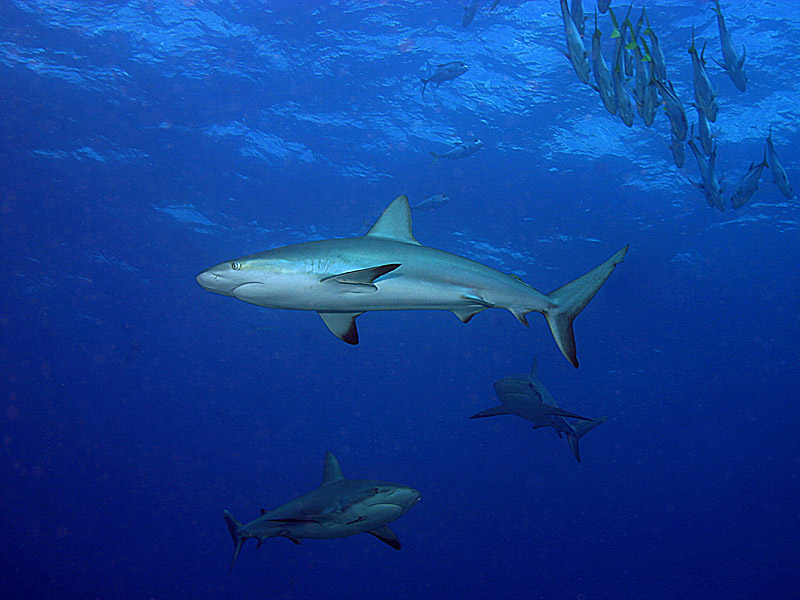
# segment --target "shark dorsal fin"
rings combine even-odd
[[[414,239],[412,232],[411,212],[407,197],[404,194],[396,198],[384,211],[369,231],[367,232],[366,237],[374,237],[387,239],[395,241],[419,245],[418,241]]]
[[[323,480],[321,486],[327,485],[344,479],[337,459],[332,453],[328,451],[325,456],[323,474]]]

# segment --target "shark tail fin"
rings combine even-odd
[[[229,570],[230,573],[239,555],[243,543],[247,538],[241,531],[242,524],[233,517],[229,511],[223,509],[223,516],[235,545],[233,557]]]
[[[433,157],[432,165],[433,164],[435,164],[439,158],[441,156],[437,154],[436,153],[432,151],[430,152]]]
[[[579,463],[581,462],[580,453],[578,443],[581,437],[607,420],[608,416],[588,421],[582,421],[574,425],[573,424],[574,433],[567,433],[567,439],[571,450],[574,456]]]
[[[553,306],[544,312],[553,336],[561,351],[574,367],[578,367],[573,327],[573,322],[575,318],[585,307],[594,296],[613,271],[616,265],[623,261],[628,249],[627,245],[599,266],[571,282],[546,295]]]

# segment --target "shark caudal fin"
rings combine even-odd
[[[588,421],[582,421],[572,426],[575,433],[567,433],[566,436],[571,450],[574,456],[579,463],[581,462],[580,453],[578,443],[581,437],[607,420],[608,416]]]
[[[230,573],[239,555],[243,543],[247,538],[241,531],[242,524],[233,517],[229,511],[223,509],[223,516],[235,545],[233,557],[229,570]]]
[[[578,367],[573,329],[573,320],[585,307],[594,296],[613,271],[616,265],[623,261],[628,249],[627,245],[606,261],[586,274],[546,295],[553,306],[544,313],[554,338],[561,351],[574,367]]]

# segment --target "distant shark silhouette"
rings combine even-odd
[[[420,493],[415,489],[405,486],[372,479],[344,479],[337,460],[332,453],[326,452],[324,465],[323,480],[319,487],[273,510],[261,509],[261,516],[243,526],[226,509],[222,512],[235,545],[234,553],[229,572],[233,568],[245,540],[252,538],[258,540],[257,547],[266,539],[272,537],[286,537],[298,545],[303,538],[324,539],[340,538],[367,532],[399,551],[401,545],[399,539],[387,525],[404,514],[420,500]]]
[[[574,366],[578,367],[572,321],[589,302],[627,253],[627,245],[590,272],[546,295],[541,293],[519,279],[463,257],[423,246],[412,236],[411,213],[406,196],[399,196],[385,210],[365,236],[356,238],[321,240],[282,247],[219,264],[200,273],[195,279],[204,289],[264,307],[316,311],[333,334],[349,344],[359,343],[355,319],[366,311],[438,309],[451,311],[465,323],[478,313],[488,308],[506,308],[523,324],[527,326],[526,314],[533,311],[544,314],[560,350]]]
[[[537,377],[537,362],[534,358],[531,373],[507,377],[494,383],[496,393],[502,404],[478,413],[469,418],[479,418],[503,415],[516,415],[534,423],[534,428],[553,427],[560,439],[565,434],[571,450],[577,461],[581,462],[578,443],[581,437],[608,419],[604,417],[597,419],[590,419],[562,409],[557,406],[551,394]],[[571,424],[566,418],[578,419],[579,423]]]

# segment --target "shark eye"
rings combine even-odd
[[[234,270],[238,270],[241,268],[241,264],[238,262],[235,262],[231,263],[231,269]]]

